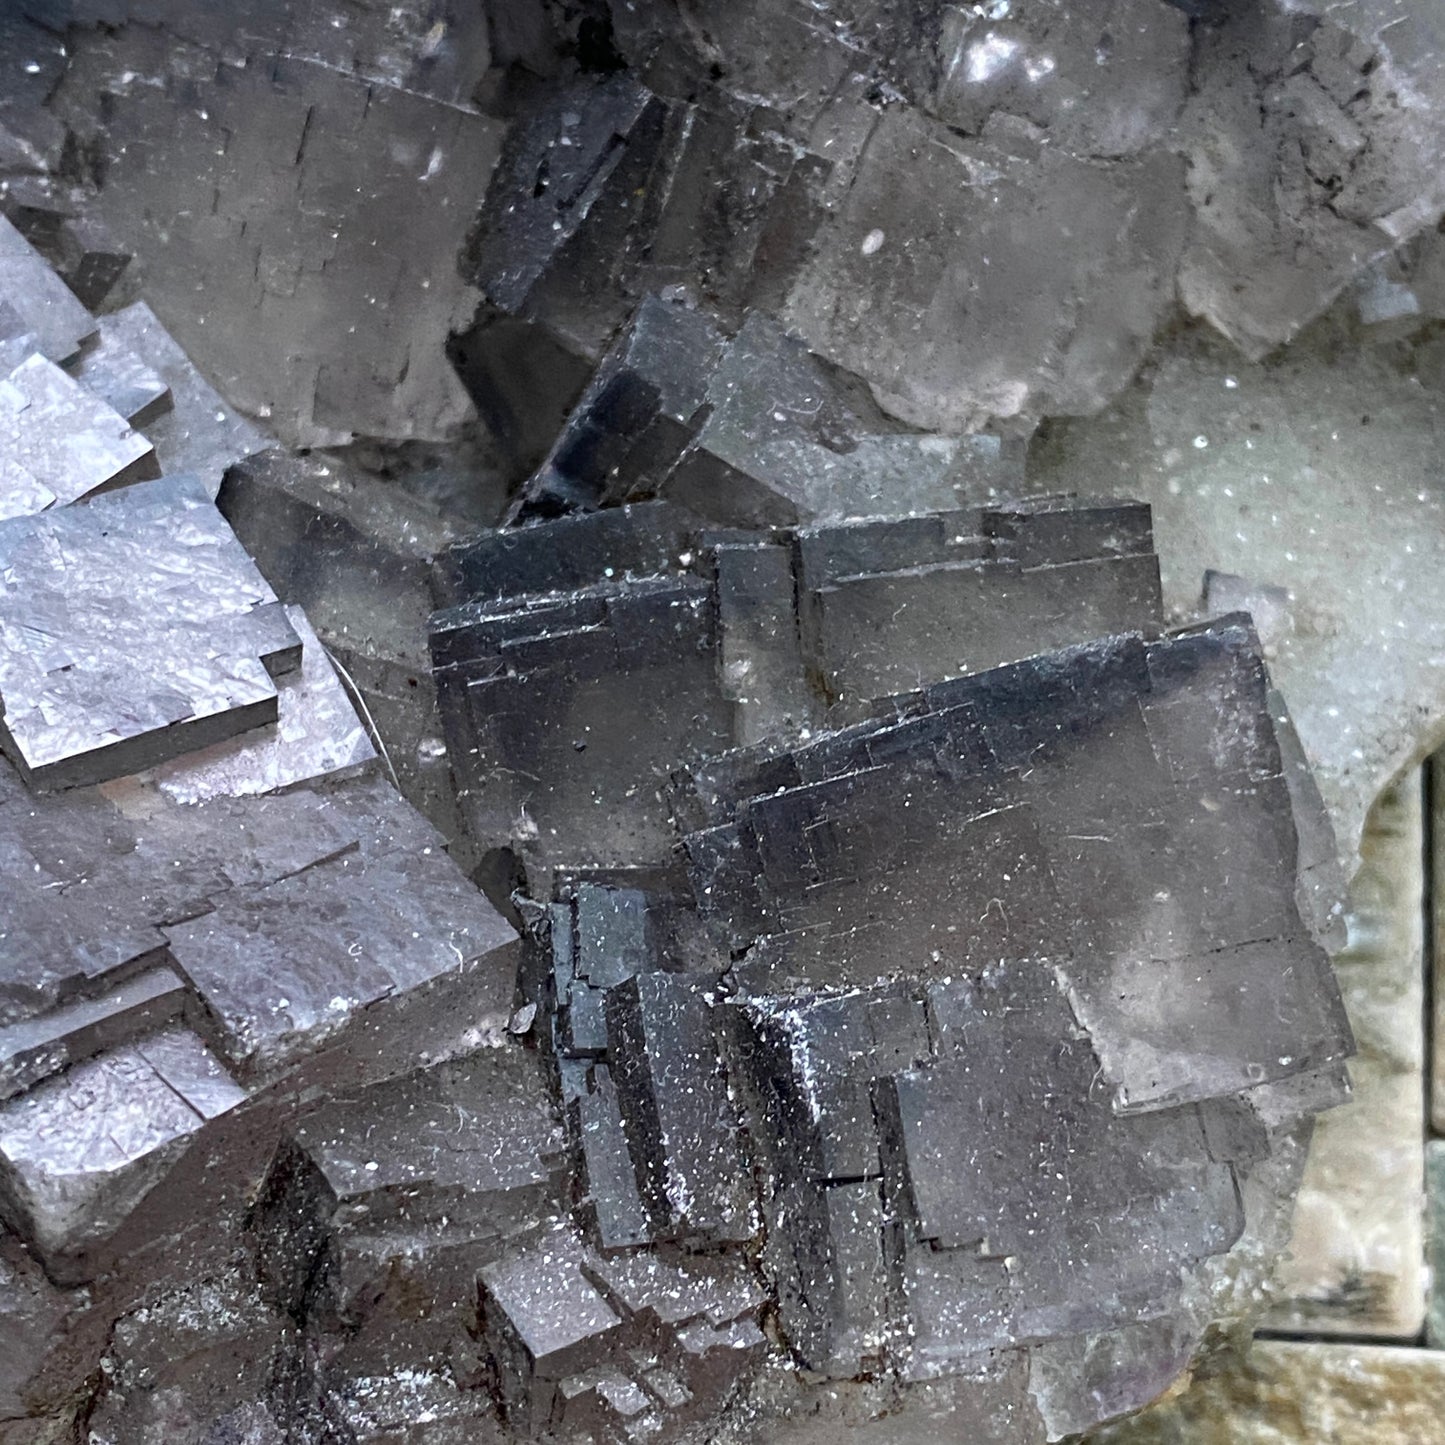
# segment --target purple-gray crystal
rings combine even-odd
[[[1387,250],[1436,225],[1439,61],[1417,13],[1386,25],[1368,6],[1108,4],[617,0],[429,4],[23,0],[0,21],[0,1442],[124,1445],[685,1445],[898,1445],[929,1438],[1040,1445],[1137,1409],[1180,1377],[1275,1237],[1315,1116],[1348,1098],[1352,1036],[1328,955],[1343,944],[1339,858],[1327,809],[1243,601],[1291,597],[1212,571],[1201,623],[1166,607],[1151,507],[1127,495],[1040,494],[1026,461],[1039,422],[1103,409],[1183,305],[1256,354],[1293,334]]]

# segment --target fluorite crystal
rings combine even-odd
[[[558,1445],[1052,1441],[1140,1408],[1182,1376],[1213,1324],[1249,1314],[1299,1181],[1313,1119],[1348,1096],[1352,1038],[1328,956],[1341,942],[1339,857],[1326,808],[1267,662],[1292,599],[1219,558],[1194,616],[1162,590],[1154,514],[1118,457],[1106,488],[1024,465],[1039,421],[1096,413],[1127,386],[1181,301],[1252,355],[1290,337],[1353,281],[1376,323],[1432,307],[1437,59],[1423,16],[1312,6],[755,0],[488,0],[483,6],[22,0],[1,22],[0,261],[0,1339],[0,1445],[83,1437],[106,1445],[548,1441]]]

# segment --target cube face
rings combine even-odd
[[[1095,635],[1156,631],[1163,622],[1148,510],[1140,504],[1056,498],[923,515],[821,522],[765,530],[722,527],[666,500],[575,514],[458,544],[438,560],[438,590],[449,605],[432,617],[431,642],[443,717],[461,789],[461,810],[479,847],[513,847],[533,871],[540,893],[557,870],[666,867],[674,849],[667,774],[728,749],[865,718],[888,696],[980,671]]]
[[[255,728],[180,756],[147,771],[144,782],[177,803],[198,803],[224,797],[258,796],[329,778],[338,780],[365,773],[377,763],[378,751],[332,660],[300,608],[284,604],[285,613],[301,645],[301,665],[276,679],[277,717],[274,727]]]
[[[809,1368],[843,1379],[885,1356],[915,1383],[973,1368],[992,1350],[1081,1331],[1131,1329],[1178,1302],[1181,1277],[1232,1246],[1244,1226],[1239,1190],[1263,1152],[1278,1092],[1338,1078],[1352,1039],[1298,891],[1314,853],[1296,856],[1291,798],[1255,637],[1244,622],[1229,618],[1177,634],[1114,637],[927,686],[875,708],[872,719],[791,745],[770,742],[698,765],[680,789],[695,896],[734,959],[725,1059],[768,1184],[764,1256],[778,1291],[780,1327]],[[1041,528],[1032,557],[1068,555],[1073,545]],[[1107,529],[1131,547],[1117,516]]]
[[[619,1318],[583,1272],[581,1252],[575,1240],[565,1235],[553,1235],[535,1252],[490,1267],[482,1273],[483,1290],[530,1365],[540,1376],[558,1378],[572,1372],[590,1346],[594,1351],[619,1324]]]
[[[0,725],[7,750],[31,786],[48,790],[106,781],[271,721],[278,715],[275,677],[298,664],[301,643],[271,590],[195,480],[172,478],[123,490],[83,507],[0,523],[0,552],[6,578],[0,590],[0,622],[6,647],[0,653]]]
[[[76,379],[91,393],[134,427],[143,430],[175,405],[171,387],[158,368],[141,357],[120,338],[113,315],[97,321],[98,333],[95,343],[81,358],[75,370]]]
[[[6,376],[0,389],[0,450],[5,458],[0,476],[0,518],[24,516],[89,497],[101,491],[160,475],[157,460],[149,440],[132,430],[129,421],[88,385],[82,385],[38,353],[33,353]]]
[[[705,1417],[756,1368],[766,1342],[756,1320],[767,1298],[750,1266],[735,1256],[694,1257],[631,1253],[598,1255],[572,1229],[549,1229],[482,1269],[480,1280],[482,1324],[496,1365],[504,1417],[517,1434],[540,1433],[550,1424],[571,1433],[597,1428],[596,1415],[642,1419],[651,1429],[679,1430]]]
[[[890,412],[920,427],[956,432],[995,417],[1072,409],[1109,390],[1107,375],[1143,357],[1184,241],[1181,207],[1184,177],[1175,158],[1158,153],[1100,169],[1091,160],[1039,142],[1039,133],[961,138],[941,121],[906,108],[883,113],[869,135],[845,201],[819,228],[818,243],[787,299],[782,320],[817,353],[867,378]],[[1126,299],[1075,315],[1067,298],[1092,290],[1088,275],[1106,252]],[[1037,226],[1066,225],[1072,242],[1063,255],[1046,254],[1029,242]],[[1138,224],[1121,230],[1117,217],[1127,209]],[[871,298],[865,309],[851,303],[860,293]]]
[[[181,1153],[209,1122],[232,1110],[247,1097],[196,1035],[184,1028],[173,1028],[112,1049],[0,1107],[0,1205],[7,1223],[32,1241],[43,1259],[64,1259],[115,1232],[160,1182]]]
[[[1234,1246],[1245,1226],[1240,1195],[1286,1111],[1334,1095],[1351,1043],[1302,882],[1324,857],[1312,835],[1321,809],[1301,790],[1252,630],[1239,618],[1166,632],[1148,508],[1112,499],[1049,498],[933,514],[717,531],[663,501],[568,517],[456,551],[445,581],[474,596],[434,620],[434,657],[467,691],[477,758],[526,761],[520,791],[547,841],[513,831],[535,893],[552,889],[543,958],[525,994],[551,1015],[548,1031],[578,1174],[580,1218],[607,1257],[687,1257],[747,1243],[757,1250],[787,1348],[807,1370],[837,1382],[886,1367],[919,1388],[978,1369],[1001,1350],[1051,1349],[1082,1334],[1141,1331],[1183,1309],[1183,1281]],[[623,705],[542,670],[564,648],[604,669],[663,649],[680,596],[712,609],[688,693],[744,747],[697,750],[672,776],[662,837],[680,837],[690,888],[667,871],[668,854],[564,852],[578,837],[548,810],[586,774],[539,767],[535,739],[559,721],[600,757],[652,805],[650,751],[663,732],[637,728],[635,698]],[[1161,1371],[1189,1347],[1177,1332],[1147,1344]],[[562,1393],[599,1409],[601,1384],[584,1370]]]
[[[601,360],[545,460],[523,486],[508,515],[513,521],[532,522],[646,498],[664,498],[722,527],[786,526],[857,517],[903,517],[924,512],[948,512],[979,497],[1015,491],[1023,486],[1022,450],[986,433],[946,437],[911,431],[884,415],[857,386],[848,386],[793,336],[762,311],[749,311],[731,338],[705,313],[649,291]]]
[[[276,794],[180,803],[134,784],[120,794],[129,812],[95,789],[72,790],[34,806],[8,766],[0,799],[0,835],[13,879],[0,904],[0,1107],[6,1139],[0,1150],[0,1211],[58,1278],[88,1280],[123,1240],[133,1249],[197,1224],[206,1210],[255,1186],[267,1151],[317,1089],[342,1091],[412,1070],[421,1053],[464,1049],[469,1031],[497,1026],[512,998],[516,935],[445,855],[439,836],[384,783],[366,778]],[[524,1168],[498,1185],[530,1198],[551,1188]],[[173,1192],[164,1186],[177,1169],[199,1169],[200,1177]],[[539,1101],[521,1083],[514,1092],[535,1125]],[[476,1147],[504,1153],[506,1136],[478,1137]]]
[[[143,396],[154,396],[157,382],[165,388],[169,405],[157,397],[150,403],[156,414],[147,418],[142,429],[154,446],[164,474],[196,475],[210,497],[216,496],[226,468],[265,448],[269,437],[253,423],[238,414],[209,383],[144,301],[137,301],[97,319],[101,344],[95,358],[97,365],[115,356],[126,377],[140,376]],[[94,391],[100,389],[87,378],[84,357],[77,377]],[[108,403],[120,410],[116,400],[107,395]]]
[[[884,1147],[900,1151],[916,1213],[918,1237],[951,1249],[977,1243],[990,1256],[1021,1256],[1066,1233],[1071,1224],[1118,1211],[1146,1215],[1176,1189],[1209,1196],[1209,1175],[1228,1174],[1228,1166],[1208,1162],[1200,1122],[1191,1111],[1164,1110],[1141,1116],[1116,1116],[1106,1087],[1093,1087],[1098,1065],[1088,1041],[1080,1036],[1056,984],[1050,1006],[1025,1010],[1029,989],[1019,989],[1013,1004],[1018,1023],[980,1011],[972,1027],[960,1026],[972,1038],[955,1057],[892,1077],[896,1125]],[[1206,1252],[1197,1242],[1181,1241],[1183,1254]],[[1074,1156],[1088,1157],[1081,1171]]]
[[[53,362],[62,362],[76,355],[84,341],[95,334],[97,323],[80,300],[9,220],[0,216],[0,288],[10,305],[18,309],[26,330],[35,337],[37,353]]]
[[[667,972],[643,972],[608,992],[606,1004],[608,1048],[617,1083],[625,1130],[655,1237],[745,1242],[757,1231],[752,1186],[733,1108],[718,1060],[713,1008],[702,985]]]
[[[1285,780],[1251,632],[1228,620],[1158,641],[1115,639],[925,688],[904,719],[881,718],[807,744],[792,753],[793,786],[774,784],[765,747],[727,781],[734,822],[687,836],[696,890],[733,948],[762,933],[777,938],[777,949],[761,951],[752,986],[769,993],[789,983],[866,985],[896,975],[935,980],[1032,958],[1056,967],[1124,1108],[1184,1103],[1229,1092],[1346,1057],[1351,1044],[1336,990],[1320,983],[1328,964],[1297,909],[1298,867]],[[1181,732],[1179,714],[1211,719],[1206,735]],[[717,796],[705,764],[693,795]],[[1251,989],[1271,998],[1270,1009],[1249,1009]],[[1250,679],[1218,697],[1218,677]]]

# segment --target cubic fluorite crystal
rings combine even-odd
[[[1278,1248],[1315,1115],[1348,1097],[1351,1033],[1328,960],[1342,933],[1332,827],[1250,616],[1248,580],[1212,572],[1205,620],[1166,610],[1148,504],[1033,483],[1024,444],[1040,419],[1096,412],[1129,382],[1179,300],[1253,355],[1291,336],[1369,267],[1382,306],[1405,284],[1376,262],[1445,212],[1432,157],[1440,63],[1422,21],[1366,6],[1005,3],[593,0],[418,7],[250,0],[228,12],[175,0],[23,0],[1,24],[0,346],[0,1404],[0,1445],[543,1442],[885,1445],[938,1438],[1034,1445],[1138,1409],[1172,1384]],[[1399,261],[1428,302],[1429,241]]]

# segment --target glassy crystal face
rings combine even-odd
[[[1441,64],[1421,7],[1038,2],[551,0],[449,4],[22,0],[0,19],[0,1108],[0,1441],[221,1442],[884,1445],[939,1439],[1035,1445],[1137,1410],[1181,1378],[1214,1325],[1248,1319],[1283,1233],[1315,1117],[1348,1097],[1352,1035],[1328,956],[1344,942],[1333,823],[1268,664],[1295,599],[1219,556],[1192,611],[1163,589],[1153,510],[1132,485],[1085,486],[1028,440],[1109,405],[1186,310],[1255,358],[1310,324],[1354,281],[1377,321],[1435,307]]]

